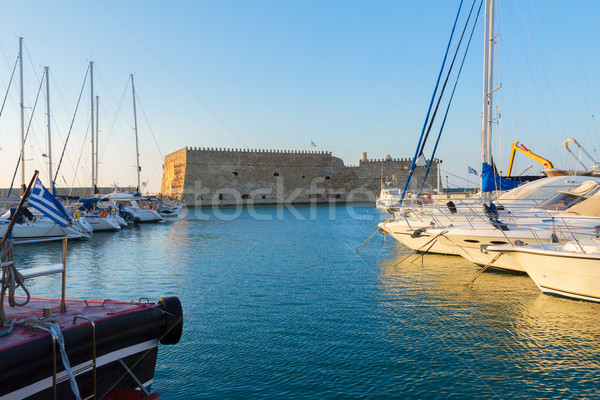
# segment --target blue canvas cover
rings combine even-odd
[[[516,182],[509,179],[504,178],[500,176],[495,173],[493,167],[486,163],[482,163],[482,171],[481,175],[482,179],[482,192],[490,192],[498,190],[509,190],[521,185],[521,182]]]

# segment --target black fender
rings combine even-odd
[[[158,300],[158,304],[163,306],[165,313],[166,321],[165,326],[161,334],[160,343],[164,345],[174,344],[178,343],[181,337],[183,329],[183,312],[181,303],[177,296],[166,296]]]

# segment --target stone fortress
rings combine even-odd
[[[409,158],[369,160],[364,152],[357,166],[346,166],[342,160],[325,151],[226,149],[218,148],[195,148],[187,147],[165,156],[160,194],[165,198],[183,200],[187,206],[232,205],[248,203],[259,204],[268,204],[326,202],[374,202],[381,189],[382,182],[391,186],[403,188],[412,162]],[[438,164],[442,161],[435,159],[423,190],[433,194],[439,180]],[[417,167],[409,187],[409,191],[418,191],[423,181],[426,167]]]

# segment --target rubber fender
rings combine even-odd
[[[165,326],[161,334],[160,343],[164,345],[174,344],[178,343],[181,337],[183,329],[183,314],[181,302],[176,296],[167,296],[159,299],[158,304],[162,305],[167,314],[165,314],[166,320]]]

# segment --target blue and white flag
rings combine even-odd
[[[473,174],[477,176],[478,175],[477,171],[473,168],[469,166],[468,167],[468,174]]]
[[[71,216],[64,206],[43,186],[38,177],[28,200],[28,204],[42,213],[58,224],[65,227],[71,224]]]
[[[311,147],[317,147],[317,146],[315,142],[311,140]]]

